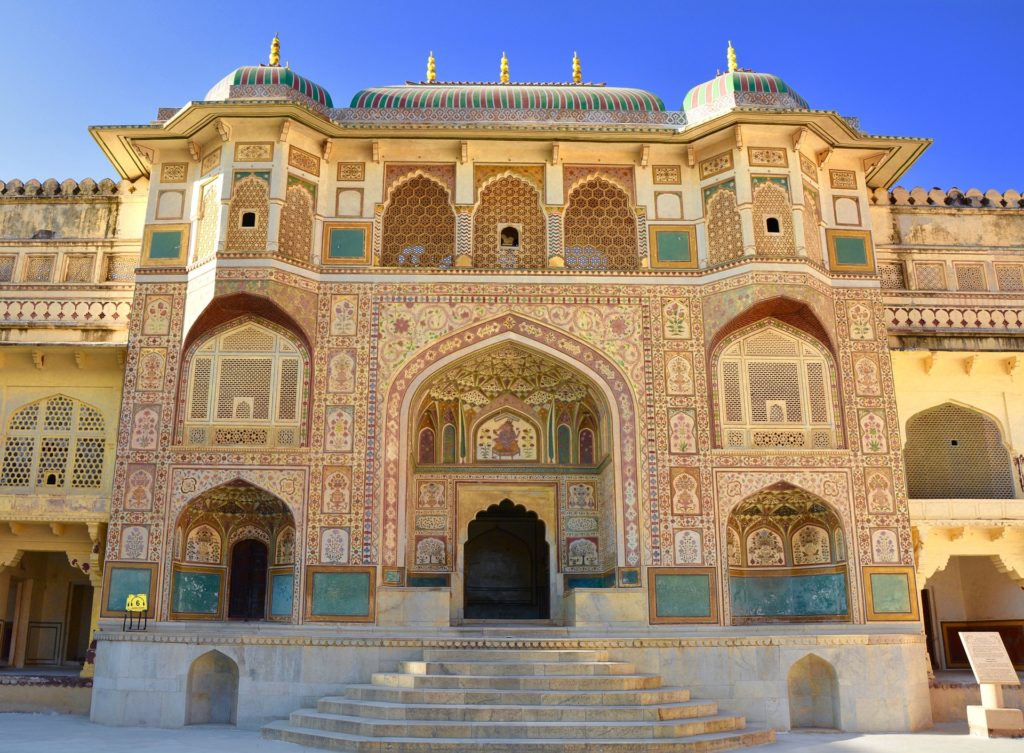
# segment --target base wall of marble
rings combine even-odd
[[[451,630],[384,635],[378,631],[231,633],[208,627],[157,629],[147,634],[100,633],[90,719],[102,724],[177,727],[186,725],[190,668],[196,660],[212,650],[222,653],[238,666],[237,725],[252,728],[312,705],[322,696],[342,693],[348,684],[367,682],[373,672],[394,672],[400,661],[421,659],[424,647],[481,648],[606,648],[614,659],[634,662],[641,672],[660,673],[666,684],[688,688],[694,697],[718,701],[722,712],[745,715],[749,723],[784,730],[791,728],[789,676],[794,664],[813,654],[835,669],[837,726],[844,731],[873,732],[913,731],[931,726],[932,716],[923,639],[914,634],[760,634],[735,637],[674,630],[619,631],[602,630],[600,636],[571,629],[558,629],[558,636],[503,635],[497,628],[470,635]]]

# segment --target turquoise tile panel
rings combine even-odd
[[[311,611],[313,616],[368,616],[370,612],[370,574],[366,572],[318,572],[313,574]]]
[[[365,229],[359,228],[332,228],[330,232],[330,239],[328,255],[330,259],[363,259],[365,254]]]
[[[151,587],[151,571],[147,569],[128,568],[111,565],[108,585],[106,607],[108,611],[117,612],[125,610],[126,600],[129,594],[147,593],[148,601],[152,606]]]
[[[696,573],[694,574],[655,574],[654,579],[656,612],[658,618],[692,618],[711,617],[710,575]]]
[[[909,614],[912,610],[909,576],[905,573],[870,573],[873,606],[876,613],[900,614]]]
[[[181,254],[182,233],[180,230],[166,231],[160,231],[154,230],[151,234],[151,239],[149,253],[150,259],[177,259]]]
[[[218,613],[222,579],[221,573],[185,572],[175,572],[172,590],[172,611],[176,613],[185,613],[215,615]]]
[[[833,238],[836,262],[841,265],[858,266],[864,266],[868,264],[868,255],[866,242],[863,237],[844,237],[841,236]]]
[[[845,573],[819,573],[797,576],[730,576],[729,583],[733,613],[738,616],[791,617],[827,615],[839,616],[848,614]]]
[[[692,262],[690,239],[690,231],[655,231],[657,238],[657,248],[658,260],[663,263],[688,263]]]
[[[281,573],[272,575],[271,592],[271,616],[290,616],[292,609],[292,603],[294,584],[294,575],[291,573]]]

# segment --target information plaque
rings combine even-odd
[[[959,634],[973,672],[979,684],[1020,685],[1020,680],[999,634],[995,632],[960,632]]]

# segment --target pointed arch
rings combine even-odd
[[[395,372],[387,385],[382,385],[378,401],[389,417],[384,424],[378,447],[370,450],[369,461],[376,463],[377,485],[368,490],[364,503],[369,510],[382,499],[381,527],[374,535],[381,545],[381,564],[396,565],[405,556],[406,514],[403,502],[408,494],[406,474],[401,472],[400,458],[408,457],[410,437],[410,415],[417,391],[431,376],[470,353],[508,341],[518,343],[566,362],[593,382],[608,405],[611,447],[604,449],[610,459],[611,486],[614,495],[616,548],[621,564],[638,565],[640,537],[638,508],[640,489],[635,455],[619,451],[627,442],[635,448],[637,440],[637,410],[624,407],[637,405],[631,382],[616,364],[586,342],[543,322],[509,313],[452,332],[408,356],[403,366]],[[628,519],[630,531],[625,530]]]
[[[841,729],[839,685],[835,668],[827,661],[816,654],[808,654],[792,664],[787,674],[787,685],[791,728]]]
[[[186,711],[186,725],[207,724],[236,724],[237,716],[239,669],[235,661],[220,651],[212,650],[201,655],[193,661],[189,668],[187,682]]]

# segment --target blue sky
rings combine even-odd
[[[501,51],[507,51],[513,81],[569,80],[573,50],[580,52],[585,80],[645,88],[661,96],[669,108],[679,108],[685,91],[724,68],[727,39],[734,42],[741,66],[780,75],[814,107],[859,117],[868,133],[930,137],[936,142],[901,181],[906,186],[1024,189],[1024,156],[1020,133],[1024,111],[1019,46],[1024,34],[1024,2],[1005,0],[974,4],[944,0],[841,3],[817,2],[647,2],[476,2],[371,0],[324,3],[211,0],[204,2],[0,0],[7,78],[0,129],[0,179],[106,177],[114,173],[85,129],[92,124],[146,124],[158,109],[201,98],[212,85],[238,65],[264,62],[270,38],[280,32],[283,60],[330,91],[336,104],[346,104],[359,87],[422,79],[428,51],[434,50],[441,80],[496,80]]]

